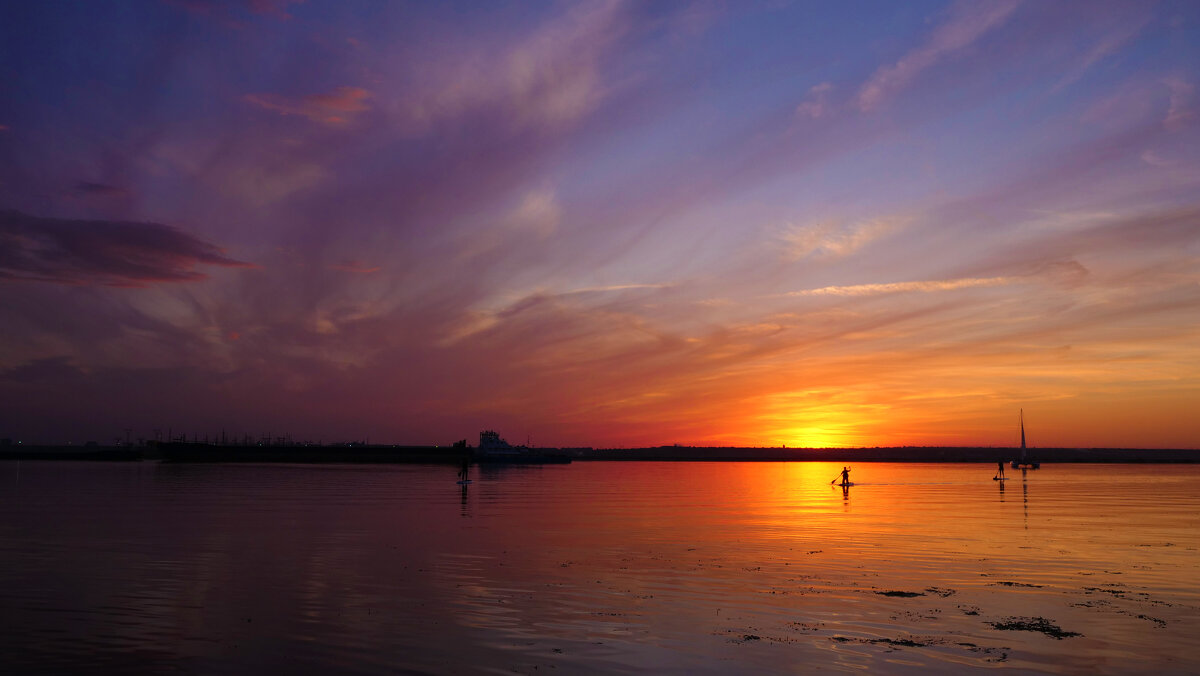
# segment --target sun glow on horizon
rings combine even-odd
[[[0,3],[6,92],[0,115],[0,326],[0,438],[82,443],[128,429],[149,440],[158,430],[276,432],[296,437],[443,444],[493,428],[549,446],[1012,446],[1018,409],[1028,413],[1031,445],[1200,448],[1200,101],[1200,3],[972,2],[879,3],[712,3],[488,3],[483,11],[443,3],[309,2],[130,2],[116,23],[104,3]]]

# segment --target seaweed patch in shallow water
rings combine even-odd
[[[1024,617],[1009,617],[999,622],[988,622],[996,630],[1027,631],[1039,632],[1059,640],[1066,637],[1083,636],[1076,632],[1065,631],[1047,619],[1039,617],[1028,618]]]
[[[817,631],[824,627],[824,623],[820,622],[815,623],[791,622],[787,625],[797,631]]]
[[[924,596],[924,592],[912,592],[888,590],[890,591],[876,591],[875,594],[893,597],[899,597],[908,598],[920,596]]]
[[[1161,619],[1143,614],[1131,612],[1129,611],[1119,610],[1116,612],[1152,622],[1156,628],[1161,628],[1166,626],[1167,622]]]
[[[910,635],[905,637],[889,638],[865,638],[836,635],[829,637],[831,641],[843,644],[855,644],[883,646],[889,652],[903,648],[919,648],[937,646],[947,647],[952,646],[958,646],[968,652],[982,655],[989,662],[1006,662],[1009,648],[1003,647],[988,647],[966,642],[951,643],[942,638],[931,636],[922,636]]]
[[[926,638],[919,641],[912,638],[876,638],[872,639],[849,637],[838,635],[829,639],[841,643],[851,643],[884,645],[898,647],[926,647],[933,645],[942,643],[942,641],[934,638]]]
[[[1130,593],[1128,590],[1120,589],[1117,585],[1107,584],[1105,586],[1110,588],[1094,587],[1083,587],[1084,591],[1088,593],[1095,592],[1100,592],[1109,594],[1121,598],[1125,598],[1125,594]],[[1118,587],[1116,588],[1112,588],[1110,587]]]

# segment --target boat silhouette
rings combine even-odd
[[[1040,469],[1040,463],[1027,458],[1027,452],[1025,431],[1023,423],[1023,409],[1021,409],[1019,416],[1019,421],[1021,441],[1020,452],[1020,458],[1013,461],[1011,465],[1013,469]]]

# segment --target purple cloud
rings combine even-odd
[[[273,94],[250,94],[245,96],[244,100],[258,107],[276,112],[282,115],[297,115],[305,117],[311,121],[334,126],[347,124],[352,116],[370,109],[367,100],[372,97],[370,92],[362,88],[342,86],[329,93],[311,95],[295,99]]]
[[[32,280],[74,285],[99,285],[123,287],[141,287],[153,282],[181,282],[202,280],[208,276],[193,269],[199,264],[246,268],[249,264],[226,257],[220,248],[167,225],[154,223],[98,220],[74,220],[43,218],[8,210],[0,212],[0,280]]]

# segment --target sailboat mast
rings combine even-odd
[[[1021,438],[1021,458],[1022,464],[1025,460],[1026,448],[1026,444],[1025,433],[1023,423],[1023,409],[1020,409],[1019,419]]]

